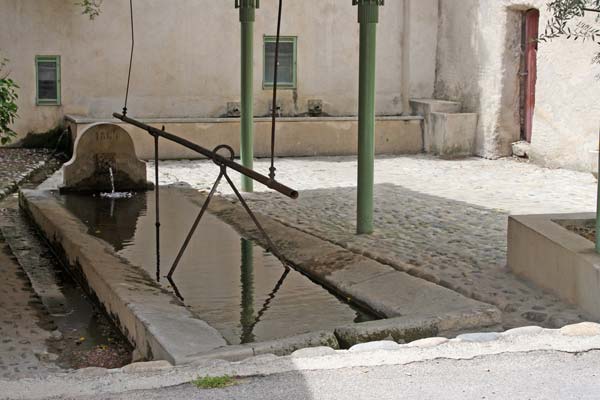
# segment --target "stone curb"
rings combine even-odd
[[[320,370],[359,367],[401,365],[438,359],[464,360],[491,355],[540,351],[554,351],[572,353],[591,351],[600,351],[600,323],[582,323],[568,326],[556,330],[531,327],[516,328],[502,333],[479,333],[462,335],[454,339],[438,338],[429,338],[401,345],[387,341],[362,344],[348,350],[336,350],[326,347],[298,350],[290,356],[280,357],[272,355],[264,355],[239,362],[230,362],[219,360],[206,360],[194,365],[170,367],[165,362],[139,363],[113,370],[97,368],[84,369],[71,373],[63,373],[41,378],[32,378],[13,381],[0,381],[3,397],[14,399],[38,399],[65,396],[96,396],[135,390],[146,390],[185,384],[200,376],[217,376],[226,375],[243,377],[268,375],[295,371]]]

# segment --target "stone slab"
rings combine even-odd
[[[263,215],[257,214],[259,220],[274,242],[285,261],[312,279],[354,303],[383,318],[404,317],[417,321],[423,318],[428,321],[431,316],[441,316],[440,324],[444,324],[444,318],[448,317],[447,330],[461,331],[461,325],[468,329],[497,325],[501,320],[500,311],[493,306],[466,297],[451,290],[400,271],[371,259],[278,222]],[[264,245],[265,240],[256,229],[240,205],[222,198],[214,197],[209,209],[236,228],[243,235]],[[201,204],[206,196],[195,191],[186,191],[191,200]],[[460,315],[459,320],[454,317]]]
[[[475,152],[475,144],[478,115],[474,113],[447,113],[433,112],[431,115],[431,152],[445,158],[456,158],[472,156]]]
[[[595,251],[594,243],[565,228],[555,221],[576,224],[595,219],[595,213],[574,213],[572,214],[554,214],[510,216],[508,227],[508,265],[514,273],[555,294],[563,300],[577,305],[596,319],[600,319],[600,256]]]
[[[475,310],[469,309],[444,312],[422,313],[399,317],[350,325],[336,328],[335,333],[341,346],[345,348],[361,343],[372,341],[390,340],[400,343],[408,343],[422,339],[439,336],[453,336],[458,332],[466,332],[488,328],[498,328],[498,322],[500,318],[500,312],[493,306],[485,306]]]
[[[87,234],[87,227],[62,207],[51,192],[24,190],[20,193],[20,204],[50,243],[65,264],[78,279],[87,291],[105,310],[142,356],[147,359],[163,359],[175,364],[187,363],[189,354],[207,352],[226,345],[226,342],[219,333],[205,322],[197,318],[172,295],[162,290],[142,269],[131,266],[115,255],[106,243],[99,239]]]

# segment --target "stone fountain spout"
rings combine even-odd
[[[119,193],[150,190],[154,185],[146,180],[146,163],[137,158],[133,141],[127,131],[118,125],[105,123],[99,123],[91,126],[76,139],[73,158],[63,166],[63,184],[60,192],[104,193],[114,194]]]

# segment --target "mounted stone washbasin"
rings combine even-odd
[[[63,166],[63,186],[60,188],[61,192],[82,192],[93,193],[114,191],[118,192],[141,191],[152,189],[154,185],[146,180],[146,163],[137,158],[133,141],[127,131],[117,125],[106,123],[99,123],[91,126],[77,137],[74,148],[73,158]]]

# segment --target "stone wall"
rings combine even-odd
[[[436,98],[463,102],[465,112],[476,112],[480,114],[477,135],[477,155],[492,158],[511,155],[510,143],[519,139],[519,86],[520,12],[537,7],[541,12],[540,27],[542,32],[548,17],[545,0],[440,0],[440,16],[435,93]],[[564,167],[589,171],[590,160],[589,151],[597,146],[598,130],[600,123],[600,84],[594,77],[600,72],[600,67],[591,65],[591,58],[598,49],[597,45],[558,39],[552,42],[540,44],[538,55],[538,75],[531,156],[536,162],[553,167]]]
[[[130,43],[129,6],[128,0],[104,1],[101,16],[91,22],[71,0],[0,0],[0,50],[10,61],[11,76],[20,84],[20,117],[15,126],[19,134],[45,131],[60,123],[64,114],[76,114],[105,119],[122,108],[128,68]],[[136,46],[130,94],[129,113],[137,117],[221,117],[227,112],[227,103],[240,100],[240,22],[233,1],[163,0],[145,0],[135,3]],[[321,0],[312,2],[292,1],[285,3],[282,35],[298,35],[298,89],[280,91],[283,113],[290,116],[306,113],[308,99],[322,99],[325,113],[335,116],[356,115],[358,107],[359,26],[357,22],[357,10],[350,1]],[[397,115],[403,112],[401,99],[402,31],[402,1],[390,1],[383,7],[378,32],[377,111],[381,115]],[[437,33],[437,0],[414,1],[411,45],[412,97],[431,97],[433,90]],[[267,115],[272,92],[262,89],[263,35],[274,35],[276,28],[276,0],[262,0],[255,26],[255,113]],[[62,106],[35,106],[35,55],[60,55],[62,59]]]

